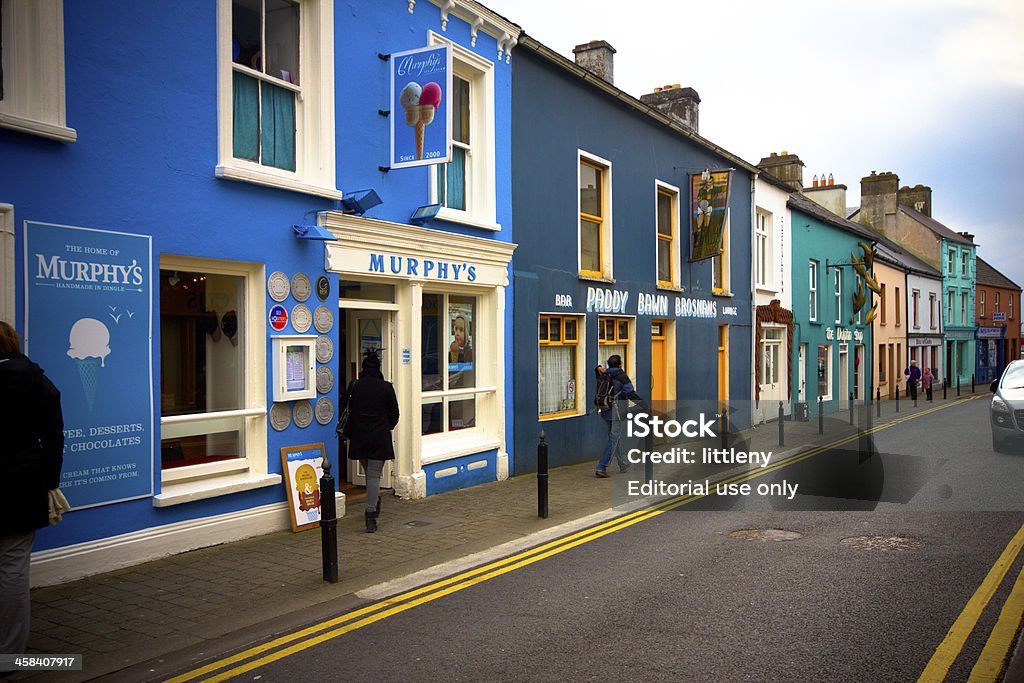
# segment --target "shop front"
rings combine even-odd
[[[402,417],[394,433],[396,458],[383,483],[404,498],[419,498],[439,492],[507,478],[509,471],[505,408],[513,383],[506,379],[505,319],[508,266],[515,244],[328,212],[321,214],[321,221],[338,239],[326,243],[326,269],[339,277],[339,320],[336,350],[342,363],[339,392],[358,375],[360,356],[368,349],[380,349],[384,376],[395,385]],[[347,453],[342,443],[339,454],[345,484],[363,484],[357,453]]]
[[[1006,361],[1004,348],[1005,344],[1005,326],[977,327],[976,357],[977,361],[976,374],[976,383],[987,384],[1000,376],[1002,368],[1005,367]]]

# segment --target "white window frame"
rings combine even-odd
[[[961,292],[961,311],[960,322],[961,326],[965,326],[967,323],[967,308],[968,294],[966,290]]]
[[[785,338],[785,327],[777,325],[766,325],[762,325],[761,337],[759,341],[761,348],[761,363],[758,369],[758,381],[763,392],[765,387],[781,382],[783,378],[781,369],[784,365],[785,354],[782,349]],[[773,347],[777,351],[773,357],[770,352]],[[768,373],[774,373],[774,378],[764,376]],[[776,333],[780,334],[778,338],[768,336]],[[777,358],[778,362],[772,362],[772,358]]]
[[[300,6],[299,84],[295,104],[295,172],[277,168],[233,156],[233,125],[232,0],[218,0],[217,11],[218,117],[218,163],[214,171],[217,178],[247,182],[334,199],[342,199],[343,193],[336,189],[334,61],[334,13],[332,0],[296,0]]]
[[[947,266],[948,275],[952,277],[955,275],[955,268],[956,250],[952,247],[948,247],[947,258]]]
[[[4,98],[0,102],[0,127],[40,136],[66,143],[76,142],[77,132],[66,124],[63,0],[4,0],[2,4],[2,27]]]
[[[999,311],[1000,303],[1000,299],[999,292],[995,290],[994,294],[993,311],[994,313]]]
[[[954,313],[955,299],[955,289],[949,289],[947,293],[948,294],[947,309],[947,325],[955,325],[955,321],[953,317]]]
[[[578,261],[577,270],[581,279],[590,280],[613,281],[613,251],[612,242],[613,232],[612,171],[612,165],[610,161],[577,148],[576,178],[575,191],[577,202],[577,206],[575,218],[577,229],[577,257]],[[582,269],[582,236],[581,225],[580,178],[579,166],[585,162],[602,168],[602,219],[600,253],[601,261],[601,271],[599,276],[594,276],[590,272],[584,273]]]
[[[826,346],[828,350],[826,370],[827,386],[827,393],[822,396],[822,402],[828,401],[832,401],[833,383],[833,344],[820,344],[817,346]],[[817,403],[817,374],[814,380],[816,380],[814,400]],[[816,360],[817,363],[817,355]]]
[[[772,248],[773,244],[772,237],[772,214],[760,208],[756,208],[754,267],[755,277],[755,286],[761,289],[774,290],[774,271],[770,266],[773,262]]]
[[[856,311],[855,317],[855,321],[857,325],[863,324],[863,312],[865,307],[870,305],[871,290],[866,290],[867,297],[865,305]],[[863,283],[863,279],[858,274],[855,278],[855,284],[860,285]]]
[[[655,179],[655,233],[656,239],[655,262],[655,274],[658,288],[667,289],[679,289],[681,281],[680,274],[681,269],[680,248],[681,217],[680,212],[680,191],[677,186]],[[658,260],[657,246],[663,239],[659,236],[657,223],[658,217],[658,200],[661,193],[670,194],[672,203],[671,214],[673,223],[670,244],[670,259],[671,281],[663,281],[657,278]]]
[[[835,322],[837,325],[842,323],[842,270],[838,267],[834,267],[834,288],[835,310]]]
[[[912,289],[912,309],[911,313],[912,317],[912,324],[914,329],[920,329],[920,296],[921,292],[917,289]]]
[[[968,253],[966,250],[961,252],[961,277],[965,278],[968,277]]]
[[[440,219],[495,231],[501,230],[502,226],[496,222],[496,152],[494,74],[494,63],[432,31],[428,31],[428,44],[435,46],[445,45],[452,48],[453,74],[469,81],[470,93],[470,145],[466,157],[466,211],[442,207],[436,217]],[[427,175],[430,203],[439,203],[439,195],[436,185],[436,170],[432,167]]]
[[[161,440],[169,435],[191,433],[197,428],[212,433],[242,421],[240,440],[242,458],[161,470],[162,491],[154,497],[153,506],[161,507],[238,492],[244,490],[279,484],[282,476],[268,473],[266,356],[267,348],[265,282],[264,264],[164,254],[160,259],[160,269],[207,273],[243,277],[245,302],[240,328],[244,350],[243,407],[235,410],[161,417]]]
[[[935,317],[937,299],[939,299],[934,292],[929,292],[929,325],[930,329],[936,329]]]
[[[722,239],[722,248],[718,255],[711,258],[712,276],[712,293],[716,296],[732,296],[731,283],[731,251],[730,247],[731,235],[730,214],[727,207],[725,220],[723,224]],[[721,268],[721,287],[714,287],[715,270]]]
[[[979,318],[986,318],[986,294],[984,289],[980,289],[978,294]]]
[[[573,318],[577,323],[577,334],[575,346],[576,354],[576,407],[574,411],[562,411],[555,413],[539,413],[540,386],[541,380],[539,376],[540,354],[542,343],[538,338],[538,420],[543,421],[549,421],[576,417],[586,414],[587,404],[586,339],[586,317],[582,315],[559,312],[539,312],[538,317],[538,327],[541,318],[548,317]]]
[[[817,279],[818,281],[818,271],[819,265],[818,261],[811,259],[809,263],[809,320],[812,322],[818,322],[819,304],[817,296],[818,292]]]

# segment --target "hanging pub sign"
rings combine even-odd
[[[61,394],[65,441],[60,487],[74,510],[152,495],[154,445],[152,383],[151,237],[147,236],[26,221],[25,226],[25,352],[44,369]]]
[[[449,104],[452,91],[452,54],[450,46],[436,46],[395,53],[390,57],[391,95],[391,151],[390,168],[401,168],[449,162],[452,142],[451,108]]]
[[[728,207],[730,188],[731,171],[714,171],[706,170],[702,173],[691,175],[691,240],[690,261],[697,261],[715,257],[721,253],[724,229],[728,215]]]

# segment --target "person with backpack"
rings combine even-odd
[[[595,404],[608,429],[608,439],[603,453],[596,467],[595,476],[599,478],[609,478],[607,468],[613,456],[616,458],[621,473],[628,471],[630,465],[619,447],[625,420],[628,399],[643,404],[643,399],[637,394],[633,385],[627,374],[622,369],[622,358],[618,355],[613,355],[608,360],[608,365],[606,369],[598,365],[595,371],[597,379],[597,388]]]

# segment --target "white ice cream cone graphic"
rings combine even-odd
[[[97,390],[101,367],[105,366],[105,358],[112,352],[109,346],[110,336],[109,331],[103,323],[93,318],[83,318],[74,323],[70,332],[70,347],[67,352],[68,356],[76,360],[84,395],[90,411],[93,409]]]
[[[416,151],[415,158],[420,161],[423,157],[424,149],[425,127],[433,122],[437,109],[441,102],[442,92],[439,85],[435,83],[429,83],[422,87],[414,82],[409,82],[400,93],[400,103],[404,111],[406,125],[414,129]]]

